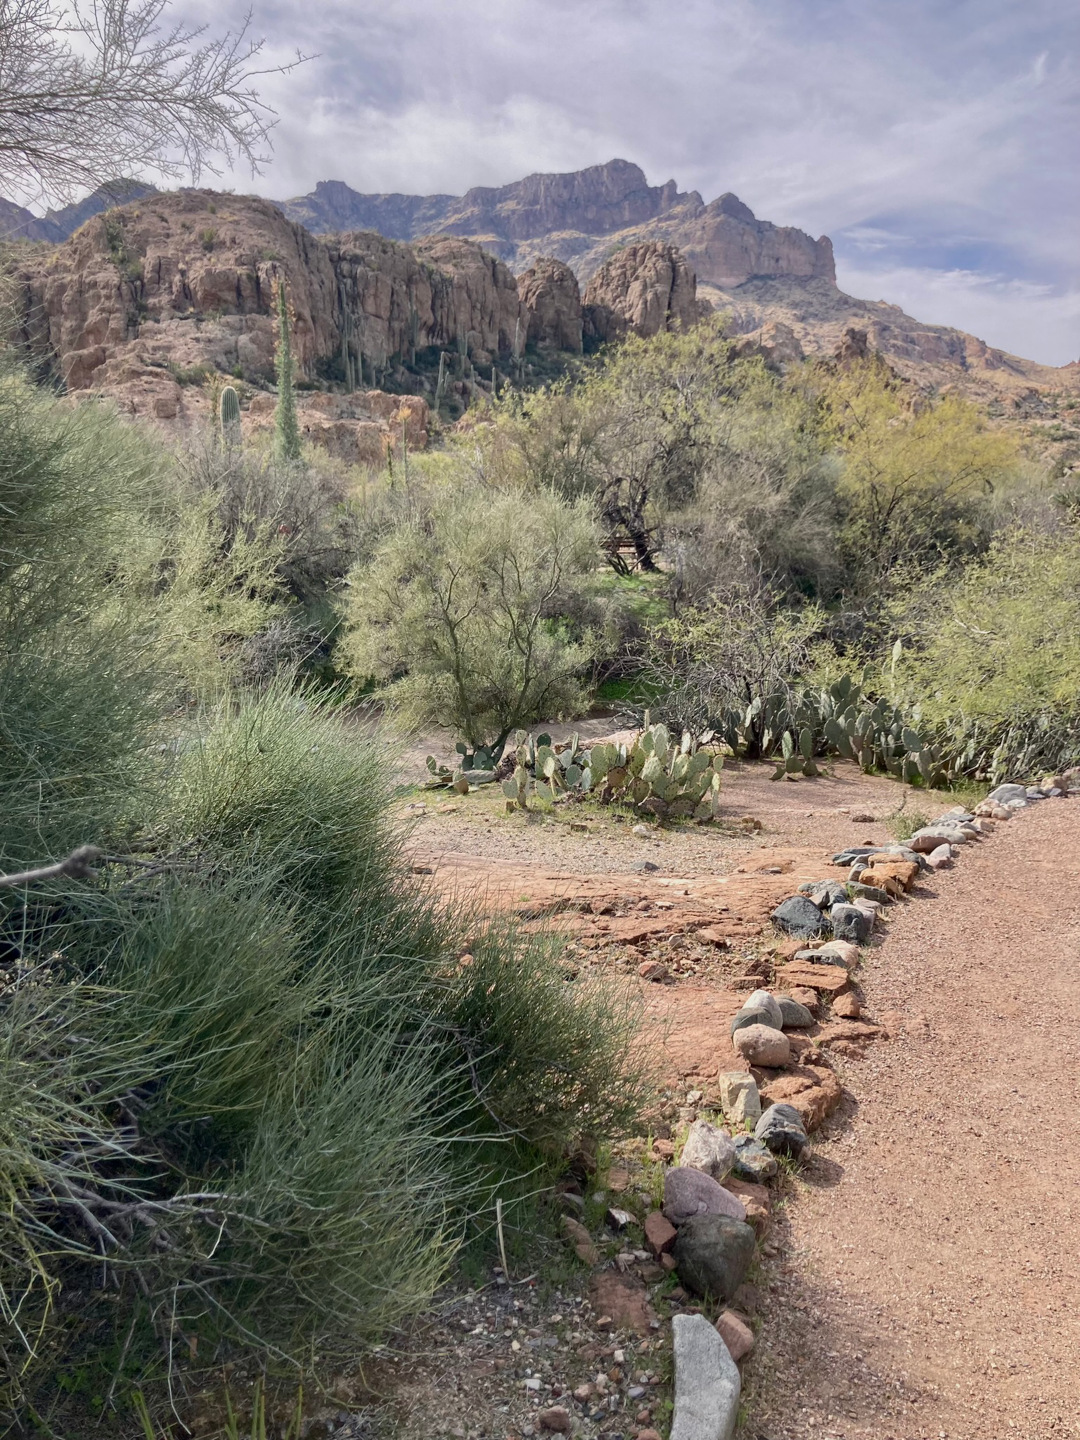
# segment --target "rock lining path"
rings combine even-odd
[[[903,1022],[898,1034],[844,1070],[852,1098],[817,1135],[798,1198],[782,1218],[783,1249],[770,1280],[759,1347],[745,1369],[746,1413],[739,1440],[1006,1440],[1046,1440],[1080,1433],[1080,801],[1051,799],[998,826],[991,839],[963,847],[954,869],[926,878],[921,889],[932,894],[891,908],[885,943],[870,953],[860,978],[873,1013]]]

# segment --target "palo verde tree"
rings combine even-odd
[[[540,719],[579,711],[585,699],[579,677],[592,656],[589,636],[574,637],[557,617],[566,612],[568,598],[588,588],[599,557],[598,536],[588,500],[566,501],[553,492],[483,491],[456,479],[416,501],[370,558],[350,573],[343,648],[347,667],[359,681],[380,681],[386,698],[408,724],[449,724],[464,741],[498,755],[512,730]]]

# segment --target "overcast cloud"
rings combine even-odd
[[[502,184],[538,170],[572,170],[618,156],[641,164],[653,184],[672,178],[708,199],[732,189],[762,218],[833,237],[841,286],[864,298],[892,300],[923,320],[961,326],[1006,349],[1055,365],[1080,357],[1080,143],[1079,6],[1072,0],[606,0],[324,0],[257,0],[255,23],[283,59],[299,45],[320,57],[265,89],[280,114],[273,163],[255,183],[246,173],[226,177],[237,188],[282,197],[306,192],[320,179],[342,179],[359,190],[458,193],[476,184]],[[220,25],[232,1],[178,0],[178,11]]]

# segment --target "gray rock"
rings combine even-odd
[[[833,855],[832,860],[833,864],[844,866],[851,866],[857,861],[874,854],[882,853],[884,847],[873,846],[865,847],[850,847]]]
[[[664,1197],[663,1214],[673,1225],[682,1225],[694,1217],[715,1216],[745,1222],[745,1208],[739,1199],[702,1170],[686,1166],[668,1167],[664,1177]]]
[[[671,1440],[731,1440],[736,1425],[741,1389],[740,1373],[724,1342],[714,1327],[703,1315],[680,1315],[673,1318],[673,1340],[675,1379],[674,1412],[670,1434]]]
[[[929,854],[942,843],[959,844],[969,843],[978,833],[959,825],[938,824],[922,828],[911,837],[909,843],[911,848],[918,853]]]
[[[679,1279],[687,1289],[700,1296],[708,1295],[724,1303],[729,1302],[745,1278],[754,1255],[755,1239],[753,1230],[748,1224],[725,1214],[700,1214],[687,1219],[680,1227],[672,1250]]]
[[[776,1159],[764,1144],[750,1135],[737,1136],[734,1143],[736,1152],[732,1173],[737,1178],[756,1183],[762,1183],[776,1175],[778,1168]]]
[[[773,1153],[788,1155],[797,1158],[809,1142],[802,1117],[792,1105],[780,1103],[766,1108],[755,1127],[754,1138],[760,1141]]]
[[[795,895],[783,901],[771,914],[772,922],[783,932],[799,938],[807,938],[828,933],[828,922],[818,906],[805,896]]]
[[[794,959],[816,964],[824,964],[838,966],[842,968],[848,968],[843,958],[834,952],[826,945],[816,949],[799,950],[796,954]]]
[[[782,1023],[774,1023],[772,1012],[762,1008],[744,1006],[733,1018],[730,1029],[730,1033],[733,1037],[737,1030],[753,1025],[764,1025],[778,1030],[782,1028]]]
[[[1039,801],[1045,798],[1043,790],[1039,787],[1027,787],[1025,791],[1025,797],[1029,800]]]
[[[1028,791],[1024,785],[1015,783],[1005,783],[990,792],[986,798],[988,802],[1004,804],[1011,800],[1022,799],[1026,798]]]
[[[635,867],[636,871],[640,873],[651,873],[658,872],[661,868],[659,864],[650,860],[645,860]]]
[[[814,1018],[808,1009],[800,1003],[789,997],[781,996],[778,1001],[782,1016],[784,1028],[806,1028],[814,1024]]]
[[[950,867],[953,862],[953,850],[950,844],[941,844],[926,857],[928,866],[933,870],[937,870]]]
[[[910,862],[918,864],[922,870],[926,868],[925,856],[913,850],[909,846],[900,844],[886,846],[882,853],[898,856]]]
[[[734,1160],[734,1147],[730,1134],[702,1119],[697,1119],[690,1127],[680,1160],[681,1166],[693,1168],[704,1173],[718,1182],[723,1180],[730,1171]]]
[[[833,903],[842,903],[846,898],[844,887],[838,882],[831,880],[808,882],[799,887],[800,894],[805,894],[822,910],[828,909]]]
[[[835,905],[830,912],[830,919],[833,933],[836,938],[862,945],[869,939],[873,926],[873,916],[853,905]]]
[[[758,989],[749,995],[743,1008],[762,1010],[771,1015],[774,1028],[782,1028],[781,1008],[776,998],[768,989]]]

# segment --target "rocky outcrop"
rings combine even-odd
[[[596,342],[608,342],[622,338],[630,329],[643,336],[653,336],[662,330],[687,329],[699,318],[694,274],[676,247],[654,242],[627,247],[617,252],[590,281],[584,295],[584,325],[586,336]]]
[[[271,381],[273,370],[273,286],[286,278],[294,317],[294,343],[301,379],[310,380],[351,358],[356,385],[375,378],[395,360],[429,347],[464,348],[478,361],[509,353],[528,323],[511,274],[502,263],[468,240],[439,238],[411,248],[369,233],[340,236],[324,242],[288,220],[268,201],[186,190],[113,210],[86,225],[62,247],[25,256],[19,269],[23,337],[27,347],[71,389],[114,389],[146,370],[191,371],[200,367],[236,375],[258,386]]]
[[[831,242],[825,236],[817,240],[801,231],[757,220],[749,207],[729,192],[706,204],[698,192],[680,192],[674,180],[651,187],[639,166],[620,159],[574,172],[532,175],[503,187],[476,187],[462,196],[363,195],[339,181],[319,182],[311,194],[283,203],[285,213],[317,233],[350,228],[373,228],[392,238],[409,239],[437,231],[476,239],[516,268],[524,268],[547,255],[571,264],[583,282],[605,263],[613,236],[627,244],[658,239],[679,247],[701,280],[726,288],[759,276],[835,279]]]
[[[544,350],[564,350],[578,353],[582,352],[582,307],[579,285],[572,269],[561,261],[550,257],[538,259],[535,265],[518,277],[517,288],[519,297],[528,314],[527,343]]]
[[[662,186],[650,187],[640,166],[618,159],[579,171],[556,174],[538,173],[501,187],[475,187],[460,197],[441,195],[361,194],[340,181],[320,181],[309,195],[282,202],[284,213],[316,233],[357,228],[374,228],[392,238],[411,239],[437,231],[484,239],[485,243],[530,240],[549,233],[572,231],[588,235],[605,235],[652,221],[678,203],[702,198],[680,194],[673,179]]]

